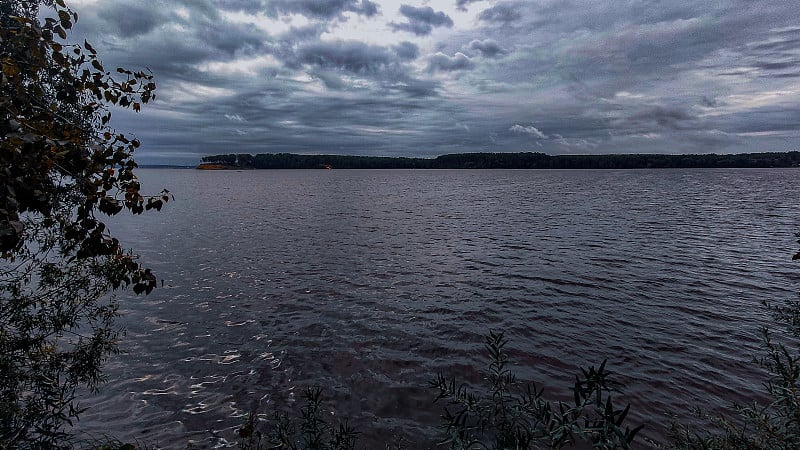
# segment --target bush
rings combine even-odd
[[[304,449],[327,450],[351,450],[355,448],[356,437],[358,433],[349,427],[347,423],[341,423],[334,427],[325,421],[322,409],[322,397],[320,388],[307,388],[304,393],[305,405],[300,408],[299,417],[292,417],[284,412],[277,412],[274,418],[274,428],[264,435],[256,429],[256,414],[251,414],[243,427],[239,429],[240,441],[239,448],[248,450],[265,449],[280,449],[293,450]]]
[[[502,333],[490,333],[486,338],[486,347],[491,359],[488,372],[489,398],[485,399],[471,392],[463,385],[457,385],[455,379],[447,379],[440,373],[431,385],[438,390],[437,400],[446,400],[449,407],[445,407],[443,418],[446,438],[442,443],[448,443],[451,449],[503,449],[564,448],[581,441],[588,442],[598,448],[629,448],[641,426],[631,429],[623,425],[630,406],[618,410],[614,405],[610,394],[618,388],[605,368],[605,361],[597,368],[582,369],[573,386],[574,402],[570,404],[562,402],[551,403],[543,398],[543,391],[534,385],[522,385],[507,367],[508,357],[504,350],[507,340]]]
[[[610,396],[619,387],[611,379],[604,362],[597,368],[582,369],[574,384],[574,404],[547,402],[535,385],[523,385],[507,367],[508,357],[504,349],[507,341],[503,333],[490,333],[486,338],[486,346],[490,359],[486,378],[489,383],[489,395],[485,399],[441,374],[430,382],[437,393],[435,401],[443,400],[447,402],[442,419],[443,438],[441,444],[447,444],[452,449],[505,449],[564,448],[579,442],[588,442],[599,448],[629,448],[641,426],[631,429],[623,425],[629,408],[617,409]],[[294,419],[285,413],[277,413],[271,424],[271,430],[263,434],[256,429],[256,416],[251,413],[246,424],[240,430],[240,448],[249,450],[260,449],[291,449],[350,450],[355,448],[357,433],[345,423],[332,426],[325,421],[321,412],[321,389],[312,387],[304,393],[306,402]],[[402,448],[402,443],[387,443],[386,448]]]

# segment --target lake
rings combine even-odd
[[[750,360],[759,351],[760,327],[770,320],[760,301],[795,299],[798,291],[798,265],[790,260],[797,248],[794,233],[800,230],[798,172],[794,169],[562,171],[516,170],[419,170],[213,171],[146,169],[138,171],[146,191],[168,188],[176,197],[160,213],[114,218],[110,230],[165,282],[148,297],[120,296],[123,324],[127,330],[122,351],[105,365],[109,380],[96,395],[86,395],[80,429],[172,447],[234,445],[237,428],[252,409],[271,417],[273,410],[301,403],[305,386],[322,386],[332,421],[345,417],[362,432],[360,443],[374,449],[392,436],[406,436],[411,449],[434,445],[442,407],[427,384],[437,372],[480,386],[486,361],[482,338],[489,330],[506,331],[514,370],[521,380],[535,380],[548,398],[568,400],[577,369],[604,361],[626,386],[618,401],[631,403],[630,424],[645,423],[644,437],[663,439],[673,412],[693,423],[688,410],[695,405],[717,412],[735,400],[749,400],[764,378]]]

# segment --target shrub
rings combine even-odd
[[[451,449],[503,449],[564,448],[581,441],[590,442],[596,448],[629,448],[641,426],[631,429],[623,424],[630,408],[617,409],[612,401],[611,394],[619,386],[611,380],[611,374],[605,369],[605,361],[597,368],[582,369],[573,386],[574,403],[550,402],[543,398],[543,391],[534,384],[522,385],[507,367],[508,357],[504,350],[507,340],[502,333],[490,333],[486,338],[486,348],[491,359],[488,375],[490,397],[485,399],[440,374],[431,383],[438,392],[437,400],[447,400],[443,418],[446,437],[443,443],[449,444]]]
[[[324,418],[322,407],[322,391],[319,387],[307,388],[304,393],[305,405],[300,408],[299,417],[292,417],[284,412],[275,413],[274,428],[264,435],[256,429],[257,418],[255,414],[250,415],[245,425],[239,429],[240,441],[239,448],[248,450],[267,449],[279,449],[294,450],[303,449],[326,450],[351,450],[355,448],[356,437],[358,433],[345,422],[332,427]]]
[[[451,449],[503,449],[566,448],[578,442],[589,442],[597,448],[629,448],[641,426],[631,429],[623,425],[629,408],[618,409],[612,402],[611,393],[617,390],[618,385],[612,381],[604,362],[597,368],[582,369],[574,384],[574,404],[547,402],[535,385],[522,385],[507,367],[508,357],[504,349],[507,341],[503,333],[490,333],[486,338],[486,346],[490,359],[487,374],[490,395],[485,399],[441,374],[431,381],[431,385],[437,392],[435,401],[445,400],[447,404],[442,415],[444,436],[441,444],[448,444]],[[321,412],[321,389],[312,387],[304,393],[306,402],[295,419],[284,413],[277,413],[268,433],[263,434],[256,430],[256,416],[251,414],[246,424],[240,429],[240,448],[249,450],[258,449],[299,449],[350,450],[355,448],[357,433],[345,423],[332,426],[323,420]],[[386,442],[387,448],[402,448],[401,443]]]

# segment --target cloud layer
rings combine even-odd
[[[479,151],[544,151],[552,154],[643,152],[687,153],[797,150],[800,134],[800,34],[795,8],[784,2],[765,7],[742,0],[724,0],[714,3],[629,1],[624,4],[583,0],[524,2],[520,1],[450,0],[443,2],[355,0],[156,0],[145,6],[139,1],[74,0],[70,3],[80,16],[73,40],[88,39],[99,51],[107,65],[153,69],[159,88],[159,100],[136,115],[122,110],[114,115],[115,127],[136,133],[144,143],[139,159],[144,163],[194,163],[204,154],[231,152],[279,152],[434,156],[441,153]]]

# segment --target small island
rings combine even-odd
[[[285,153],[265,154],[233,154],[205,156],[197,167],[202,170],[249,169],[644,169],[675,168],[784,168],[800,166],[800,151],[730,154],[618,154],[596,155],[551,155],[531,152],[513,153],[466,153],[441,155],[435,158],[388,157],[341,155],[310,155]]]
[[[208,163],[200,163],[196,168],[200,170],[224,170],[228,169],[235,168],[235,167],[224,164]]]

